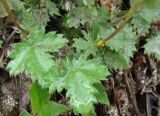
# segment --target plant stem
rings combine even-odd
[[[22,28],[18,22],[18,21],[12,13],[11,9],[9,7],[8,2],[7,4],[6,0],[1,0],[2,4],[8,15],[11,19],[15,26],[19,29],[24,32],[28,32],[28,31]]]
[[[107,37],[104,39],[100,41],[99,40],[98,46],[104,46],[106,42],[112,38],[124,28],[127,24],[131,18],[137,8],[138,8],[139,4],[133,4],[133,5],[125,17],[126,17],[124,22],[116,29],[118,30],[116,30]]]
[[[112,26],[116,26],[119,22],[126,18],[127,15],[126,14],[124,15],[118,19],[113,23],[112,22]]]

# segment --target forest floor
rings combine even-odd
[[[116,72],[110,76],[109,76],[108,80],[104,81],[103,84],[105,87],[109,97],[110,105],[108,106],[104,106],[96,103],[96,108],[97,116],[120,116],[118,115],[127,116],[160,116],[160,64],[154,58],[147,56],[143,54],[143,50],[140,46],[144,45],[145,39],[143,35],[139,40],[139,45],[137,45],[138,52],[134,53],[134,58],[132,58],[132,66],[129,70],[121,72]],[[30,77],[24,74],[21,74],[11,78],[6,68],[7,63],[9,60],[7,57],[7,51],[10,50],[10,44],[20,41],[19,36],[14,30],[7,28],[0,32],[0,37],[4,39],[4,47],[0,49],[0,102],[0,116],[18,116],[19,113],[25,109],[30,110],[30,103],[27,95],[27,91],[30,86],[31,82]],[[55,101],[62,99],[63,102],[63,93],[61,94],[56,94],[51,98]],[[153,32],[155,28],[159,30],[160,25],[154,25],[152,30]],[[64,114],[65,116],[73,114],[69,112]]]
[[[97,116],[160,116],[160,62],[157,62],[154,58],[144,55],[144,51],[142,47],[146,41],[146,36],[139,36],[139,41],[137,45],[138,52],[134,53],[134,56],[131,61],[132,66],[129,70],[125,71],[115,72],[105,81],[103,81],[103,85],[104,85],[108,94],[110,105],[106,106],[100,104],[96,104],[96,110]],[[0,37],[4,40],[2,49],[0,47],[0,116],[18,116],[21,111],[25,110],[30,111],[31,109],[30,102],[28,98],[27,91],[31,84],[30,76],[23,73],[11,78],[9,74],[8,70],[6,70],[6,66],[10,59],[7,58],[7,53],[11,48],[11,44],[14,43],[19,42],[20,40],[19,34],[15,33],[17,32],[9,27],[4,29],[0,30]],[[52,100],[57,101],[61,100],[65,102],[65,101],[63,96],[65,92],[60,94],[56,93],[57,94],[52,95]],[[160,30],[160,23],[152,25],[150,32],[157,31],[155,30]],[[65,116],[69,116],[74,115],[70,112],[63,114]],[[52,26],[51,22],[48,27]],[[0,25],[1,27],[1,20]]]

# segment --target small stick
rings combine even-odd
[[[114,100],[115,104],[116,104],[119,116],[121,116],[121,113],[119,105],[116,99],[115,100],[116,96],[116,93],[114,80],[110,75],[110,78],[109,78],[113,88]]]
[[[127,86],[127,87],[131,101],[133,105],[133,106],[135,109],[136,116],[141,116],[140,113],[139,108],[138,110],[137,104],[135,100],[135,96],[132,91],[128,82],[128,78],[127,73],[124,73],[124,79]]]
[[[12,37],[16,34],[16,30],[13,30],[13,31],[6,40],[5,43],[6,45],[11,41]]]

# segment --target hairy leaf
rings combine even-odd
[[[78,7],[73,9],[69,12],[68,16],[67,25],[70,27],[75,27],[76,28],[80,26],[81,25],[83,25],[88,22],[88,23],[92,21],[93,20],[93,16],[96,16],[97,14],[97,12],[95,8],[80,7]]]
[[[140,34],[144,35],[149,32],[150,25],[151,24],[147,22],[144,18],[145,17],[139,16],[137,13],[133,18],[131,22],[133,25],[134,29],[136,29],[139,35]]]
[[[109,102],[107,94],[105,90],[105,89],[101,83],[98,83],[94,84],[94,87],[97,89],[98,93],[96,93],[96,97],[98,101],[99,102],[103,104],[109,105]]]
[[[16,12],[16,15],[19,20],[21,25],[22,25],[22,27],[30,31],[37,29],[44,28],[45,25],[46,27],[48,20],[49,22],[49,16],[47,12],[47,9],[45,8],[37,9],[39,8],[29,8],[18,12]]]
[[[104,26],[105,25],[107,25],[106,21],[109,19],[108,14],[109,16],[109,12],[105,9],[107,8],[101,7],[97,8],[97,9],[94,7],[77,7],[73,9],[68,13],[67,25],[70,27],[74,27],[77,28],[81,25],[83,25],[87,24],[92,25],[93,21],[95,20],[100,24]],[[105,12],[105,16],[104,14]]]
[[[155,37],[149,38],[147,42],[144,46],[145,50],[145,54],[146,53],[150,55],[154,55],[160,62],[160,33],[158,33]]]
[[[69,103],[71,107],[72,107],[74,112],[77,114],[78,113],[82,113],[80,114],[86,115],[92,112],[93,108],[94,108],[93,104],[97,102],[95,94],[97,93],[97,90],[93,87],[89,81],[89,80],[86,79],[82,73],[77,73],[73,75],[70,75],[69,79],[67,81],[67,97],[69,97]]]
[[[92,85],[95,83],[100,82],[100,80],[105,80],[106,78],[109,74],[108,70],[102,65],[98,63],[94,60],[86,60],[86,58],[85,56],[81,56],[78,60],[75,59],[71,62],[66,63],[67,71],[66,77],[66,81],[67,97],[69,97],[69,102],[71,106],[72,106],[75,113],[79,113],[87,115],[88,113],[92,112],[93,108],[93,104],[97,102],[96,96],[95,95],[97,92],[96,88]]]
[[[158,3],[153,6],[154,7],[142,6],[142,7],[139,11],[139,15],[143,17],[147,22],[151,24],[152,22],[160,20],[160,2],[156,2]]]
[[[133,57],[133,52],[136,51],[135,45],[136,43],[136,36],[134,32],[132,32],[132,28],[128,26],[127,25],[124,29],[111,39],[105,43],[107,44],[105,45],[110,46],[108,47],[112,50],[114,50],[123,54],[124,56],[129,57]],[[112,29],[108,29],[106,30],[102,30],[100,34],[100,38],[104,38],[110,35],[114,30]]]
[[[142,5],[143,6],[139,9],[138,10],[134,16],[132,20],[132,25],[133,23],[135,30],[136,28],[139,34],[143,34],[143,35],[148,32],[149,32],[150,25],[154,22],[159,21],[160,19],[160,2],[155,2],[157,3],[152,6]],[[153,4],[153,1],[152,2]]]
[[[49,11],[49,13],[52,17],[55,13],[55,15],[61,15],[59,13],[59,9],[57,8],[55,3],[54,3],[50,0],[41,0],[41,3],[43,3]]]
[[[104,80],[106,79],[106,75],[107,76],[110,74],[105,66],[97,62],[95,59],[87,60],[86,59],[85,55],[80,56],[78,59],[73,59],[72,62],[68,62],[67,61],[66,66],[68,70],[67,76],[70,77],[69,75],[73,76],[74,75],[79,72],[83,74],[84,78],[85,78],[91,82],[92,83],[99,82],[100,80]]]
[[[107,50],[105,53],[105,55],[104,60],[105,58],[105,63],[109,69],[118,70],[124,70],[129,68],[130,67],[129,60],[129,59],[125,57],[122,53],[113,51],[111,50]]]
[[[58,63],[54,63],[56,64],[52,67],[51,68],[50,70],[37,78],[38,81],[40,85],[44,88],[49,88],[49,93],[52,93],[57,90],[59,92],[61,92],[65,87],[65,79],[67,78],[63,77],[62,71],[61,73],[61,69],[59,69]]]
[[[97,46],[97,41],[94,40],[94,38],[92,38],[90,34],[85,32],[84,30],[83,33],[85,39],[80,38],[78,39],[74,39],[74,42],[73,47],[75,47],[78,54],[83,50],[85,52],[83,53],[87,55],[87,56],[91,54],[94,56],[95,56],[97,51],[96,44]]]
[[[7,67],[8,68],[11,75],[17,75],[17,74],[25,71],[26,72],[30,74],[35,76],[39,76],[48,71],[55,63],[52,59],[52,56],[47,52],[57,52],[59,48],[63,47],[67,41],[66,38],[65,40],[61,34],[57,34],[54,32],[50,32],[46,34],[45,35],[44,30],[34,30],[36,31],[32,31],[28,36],[28,40],[23,40],[23,41],[19,43],[13,44],[12,48],[15,49],[10,52],[9,57],[13,59],[14,60],[10,61]]]

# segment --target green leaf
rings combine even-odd
[[[84,75],[80,73],[76,73],[76,75],[70,75],[69,79],[67,81],[67,93],[66,95],[69,99],[69,103],[71,107],[72,107],[75,114],[81,113],[82,115],[86,115],[90,113],[91,113],[94,108],[93,104],[97,102],[96,97],[95,95],[97,91],[84,76]]]
[[[31,101],[32,110],[33,114],[39,113],[37,114],[40,116],[58,116],[60,113],[65,112],[69,109],[68,108],[62,104],[60,104],[53,102],[49,101],[50,99],[51,94],[48,93],[48,89],[43,88],[36,82],[34,83],[33,83],[31,88],[29,92],[29,97]]]
[[[94,21],[92,25],[92,36],[93,40],[96,40],[97,39],[100,28],[99,24],[95,21]]]
[[[47,23],[49,20],[49,16],[46,8],[39,8],[41,9],[37,8],[26,8],[28,9],[24,9],[18,12],[16,12],[16,16],[20,22],[21,26],[26,29],[30,31],[37,29],[39,29],[44,28],[47,24]]]
[[[29,91],[29,97],[31,101],[32,110],[33,114],[37,113],[41,111],[43,106],[46,104],[48,104],[49,100],[51,95],[48,93],[48,89],[43,89],[39,84],[35,82],[34,84],[33,82],[31,89]]]
[[[158,60],[160,61],[160,33],[157,34],[157,35],[153,37],[148,39],[147,43],[144,45],[145,50],[145,54],[146,53],[150,55],[154,55],[157,59]]]
[[[110,74],[106,68],[105,67],[105,66],[100,64],[93,59],[91,60],[86,60],[86,58],[85,56],[81,56],[78,60],[74,59],[73,58],[72,62],[66,62],[67,72],[66,77],[66,81],[67,97],[69,98],[69,102],[75,113],[80,113],[84,115],[86,115],[92,112],[93,110],[93,104],[97,102],[96,96],[95,95],[97,92],[96,88],[93,85],[93,84],[101,81],[101,80],[105,80],[108,75]]]
[[[8,68],[11,75],[17,75],[17,74],[25,71],[33,76],[32,78],[34,78],[34,76],[40,76],[44,73],[48,71],[55,63],[52,59],[52,56],[48,53],[51,52],[57,52],[59,48],[63,47],[67,41],[61,34],[57,34],[54,32],[50,32],[46,34],[44,34],[44,30],[35,30],[30,33],[27,38],[29,39],[27,40],[23,40],[22,42],[14,44],[12,45],[13,50],[9,53],[9,57],[12,58],[7,67]]]
[[[128,26],[126,26],[123,30],[113,37],[113,38],[106,42],[106,45],[109,46],[110,49],[113,50],[118,51],[116,52],[121,52],[124,56],[129,57],[133,57],[133,52],[136,51],[136,46],[135,48],[136,40],[136,35],[133,31],[132,33],[132,28]],[[110,29],[104,30],[103,28],[102,31],[101,31],[99,36],[101,37],[99,38],[105,38],[111,34],[114,30],[115,29]]]
[[[65,112],[69,109],[65,106],[66,105],[60,104],[53,102],[50,101],[48,104],[43,105],[41,110],[40,111],[38,116],[57,116],[61,113]]]
[[[26,111],[24,111],[20,113],[19,116],[31,116],[31,114]]]
[[[130,67],[129,60],[129,59],[125,57],[122,53],[113,51],[111,50],[107,50],[105,53],[104,57],[105,63],[109,69],[112,69],[117,71],[118,70],[124,70],[129,68]]]
[[[150,25],[151,24],[147,22],[144,18],[144,17],[138,15],[138,14],[134,14],[136,15],[132,18],[131,22],[133,25],[133,27],[136,31],[137,29],[138,34],[140,34],[144,35],[149,32]]]
[[[98,49],[96,47],[97,43],[98,42],[94,40],[89,33],[87,33],[84,31],[82,31],[85,39],[80,38],[78,39],[74,39],[74,42],[73,47],[75,47],[78,54],[80,54],[82,50],[83,51],[85,52],[83,53],[87,55],[85,56],[89,56],[91,53],[94,57],[95,56]]]
[[[153,6],[143,5],[145,4],[141,5],[141,6],[137,11],[134,16],[131,22],[134,26],[135,30],[136,28],[139,34],[143,34],[143,35],[148,32],[149,32],[150,25],[154,22],[158,21],[159,19],[160,21],[160,9],[159,11],[160,7],[160,2],[156,2]],[[156,0],[152,1],[152,3],[155,3],[153,2]],[[148,4],[146,1],[144,2]]]
[[[95,17],[92,17],[97,15],[97,13],[96,8],[92,7],[91,8],[85,7],[77,7],[73,9],[69,12],[69,13],[67,17],[68,17],[67,24],[69,27],[74,27],[76,28],[80,26],[81,25],[85,25],[83,24],[90,23],[93,19]]]
[[[78,75],[75,73],[79,73],[77,74],[81,73],[82,75],[80,76],[82,76],[88,80],[92,83],[99,82],[101,80],[105,80],[106,78],[106,76],[110,75],[110,74],[106,67],[103,65],[97,62],[95,59],[87,60],[86,59],[85,55],[80,56],[78,59],[74,59],[70,62],[66,62],[65,67],[67,67],[67,77],[71,77],[69,76],[70,74],[72,79],[72,75],[74,78],[74,75]]]
[[[96,97],[98,101],[98,102],[104,104],[109,105],[109,102],[107,94],[105,90],[105,89],[101,83],[98,83],[94,84],[94,87],[97,89],[98,93],[97,92]]]
[[[24,28],[30,31],[33,29],[39,29],[46,26],[48,21],[50,17],[48,16],[53,16],[54,14],[59,15],[58,10],[58,9],[54,3],[49,0],[41,0],[39,1],[35,1],[35,3],[32,1],[26,1],[26,6],[27,6],[30,2],[30,7],[26,7],[23,9],[18,12],[15,13],[16,16],[20,22],[20,23],[22,26]],[[40,4],[40,6],[36,6],[39,4]],[[28,4],[27,3],[28,2],[29,2]]]
[[[139,9],[138,14],[144,18],[147,22],[151,24],[152,22],[160,20],[160,2],[156,3],[153,7],[146,6],[142,6],[140,10]]]
[[[41,3],[45,4],[46,7],[49,11],[49,13],[52,17],[55,13],[55,15],[61,15],[59,13],[59,9],[57,8],[55,3],[54,3],[50,0],[41,0]]]
[[[59,92],[61,92],[65,87],[65,79],[67,78],[63,77],[62,71],[61,73],[61,68],[60,70],[57,62],[55,65],[56,66],[51,67],[51,69],[47,72],[37,78],[39,84],[44,88],[49,88],[49,93],[52,93],[57,90]]]
[[[110,15],[106,8],[104,7],[97,7],[99,8],[93,7],[76,7],[74,8],[68,13],[67,18],[68,16],[67,23],[68,27],[73,27],[77,28],[81,25],[83,25],[88,24],[91,28],[91,26],[93,23],[93,21],[97,21],[97,23],[101,25],[106,27],[107,25],[107,20],[109,19],[109,15]]]
[[[107,28],[111,26],[111,24],[107,21],[110,20],[111,16],[111,14],[109,10],[107,10],[106,6],[100,6],[102,7],[97,7],[97,17],[95,17],[95,22],[96,20],[98,24],[102,27]],[[104,16],[104,14],[105,14],[105,15]]]

